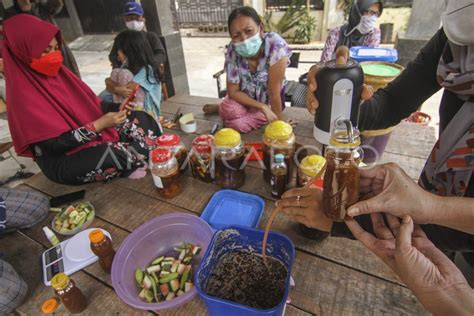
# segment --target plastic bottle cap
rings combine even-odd
[[[157,142],[156,143],[161,146],[175,146],[179,144],[181,140],[180,141],[180,136],[176,134],[169,134],[165,135],[162,135],[157,138]]]
[[[323,157],[319,155],[311,155],[306,157],[301,161],[300,168],[302,169],[303,173],[310,177],[315,177],[319,175],[323,170],[326,164],[326,159]]]
[[[69,283],[69,277],[65,274],[61,272],[59,273],[57,273],[51,280],[51,284],[54,289],[59,290],[66,288]]]
[[[293,129],[290,124],[280,120],[277,120],[267,125],[265,129],[265,136],[271,139],[280,140],[284,140],[289,139],[292,133],[293,133]]]
[[[230,148],[239,145],[241,142],[241,137],[239,133],[235,130],[230,128],[224,128],[220,130],[214,135],[214,144],[218,147]]]
[[[99,229],[95,229],[89,234],[89,238],[92,243],[100,243],[105,237],[105,236],[101,230]]]
[[[58,306],[58,300],[55,298],[50,298],[44,302],[41,309],[44,314],[51,314],[55,312]]]
[[[275,162],[280,163],[284,161],[285,156],[282,154],[276,154],[275,157]]]
[[[213,139],[214,139],[212,135],[203,135],[196,137],[193,141],[192,146],[193,150],[194,150],[201,154],[210,154],[212,150],[212,145]]]
[[[166,162],[172,158],[173,157],[171,152],[169,148],[165,147],[159,147],[155,149],[154,149],[151,154],[151,159],[153,163],[162,163]]]

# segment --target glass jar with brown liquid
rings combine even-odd
[[[214,135],[214,160],[215,180],[216,184],[223,188],[230,188],[232,189],[241,187],[245,182],[245,148],[240,135],[238,132],[230,128],[223,128]]]
[[[182,142],[179,135],[175,134],[165,134],[167,135],[162,135],[158,137],[156,142],[158,146],[169,147],[173,155],[174,155],[178,162],[179,167],[181,171],[181,174],[185,172],[188,166],[187,157],[188,159],[188,152],[186,148]]]
[[[80,289],[76,286],[74,281],[67,276],[66,274],[62,273],[57,273],[51,280],[51,284],[54,290],[56,295],[60,298],[63,305],[67,308],[69,312],[73,314],[80,313],[86,309],[88,303],[86,298]]]
[[[350,120],[337,120],[334,128],[331,133],[330,145],[326,148],[325,154],[327,162],[327,166],[324,178],[323,199],[323,204],[325,215],[337,222],[343,222],[346,218],[347,208],[358,201],[359,193],[359,171],[358,166],[363,158],[363,152],[360,146],[359,130],[353,127]]]
[[[182,187],[179,176],[180,174],[179,168],[177,160],[168,147],[158,147],[151,152],[151,163],[150,167],[154,183],[160,195],[165,198],[172,198],[178,195],[182,192]]]
[[[192,149],[190,153],[190,161],[192,176],[204,182],[209,183],[213,181],[212,160],[212,151],[213,135],[202,135],[195,138],[192,143]]]
[[[295,136],[291,125],[281,120],[277,120],[267,125],[263,137],[263,160],[265,168],[263,174],[265,182],[270,184],[271,176],[271,164],[274,160],[275,154],[283,154],[285,158],[284,159],[288,170],[287,179],[287,183],[291,180],[294,162],[295,146]]]

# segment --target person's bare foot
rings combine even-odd
[[[204,105],[202,109],[205,114],[211,114],[218,113],[219,104],[207,104],[205,105]]]

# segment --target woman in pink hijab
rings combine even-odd
[[[129,112],[130,108],[120,111],[117,106],[101,106],[100,100],[89,87],[62,64],[60,29],[29,14],[21,14],[8,19],[4,24],[4,46],[3,51],[6,85],[8,120],[15,149],[18,155],[34,158],[47,177],[53,181],[68,184],[76,184],[111,179],[117,176],[128,176],[141,167],[145,166],[149,151],[153,145],[155,138],[161,134],[160,128],[150,116],[142,112]]]

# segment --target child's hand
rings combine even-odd
[[[126,98],[132,93],[133,89],[134,88],[130,88],[127,86],[116,86],[114,89],[114,94],[118,95],[124,98]]]

